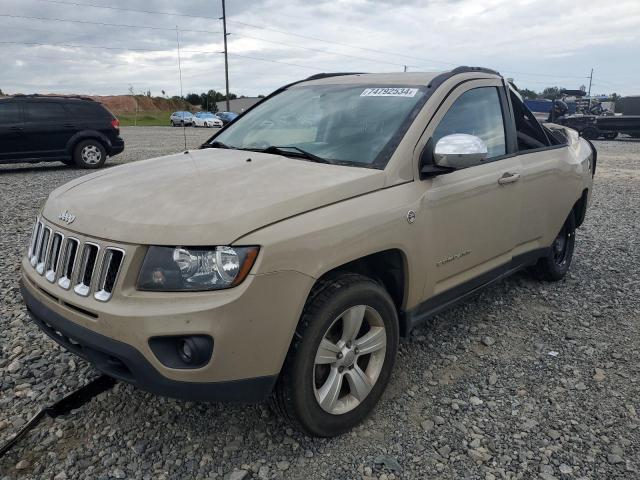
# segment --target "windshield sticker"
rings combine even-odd
[[[416,88],[390,87],[381,87],[379,88],[368,88],[363,91],[360,96],[363,97],[414,97],[419,90]]]

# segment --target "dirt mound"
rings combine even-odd
[[[128,113],[132,113],[136,111],[136,102],[138,111],[150,112],[157,111],[185,110],[194,108],[184,101],[177,99],[169,99],[161,97],[149,97],[141,95],[135,97],[128,95],[119,95],[117,96],[92,96],[91,98],[104,104],[109,110],[115,114]]]

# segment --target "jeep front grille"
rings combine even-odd
[[[96,261],[100,250],[99,246],[93,243],[86,242],[84,245],[78,271],[77,279],[77,283],[74,288],[74,292],[82,296],[86,296],[89,294],[91,287],[91,283],[96,265]]]
[[[51,235],[51,229],[47,227],[44,227],[42,233],[36,257],[36,270],[41,276],[44,272],[46,255],[49,249],[49,242]]]
[[[29,262],[38,274],[44,276],[48,282],[56,284],[60,288],[68,290],[73,286],[72,291],[76,294],[87,298],[92,292],[95,299],[101,301],[107,301],[111,298],[123,264],[125,253],[123,249],[112,246],[101,247],[98,242],[76,239],[47,225],[39,218],[34,227],[32,237],[29,245],[28,256]]]
[[[64,248],[64,253],[62,261],[62,265],[61,274],[58,283],[59,286],[67,290],[70,288],[72,275],[74,271],[79,243],[78,239],[71,238],[67,238]]]
[[[48,281],[52,283],[55,281],[55,277],[59,261],[60,251],[64,237],[60,232],[55,232],[52,238],[50,247],[49,247],[45,263],[45,277]]]
[[[115,283],[117,279],[124,256],[124,251],[110,247],[107,248],[103,257],[102,266],[96,289],[98,289],[94,296],[97,300],[106,301],[111,297]]]

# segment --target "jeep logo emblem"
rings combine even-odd
[[[77,217],[66,210],[65,211],[61,213],[58,217],[59,219],[67,224],[71,224],[75,219]]]

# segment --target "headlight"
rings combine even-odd
[[[259,247],[231,247],[227,246],[209,247],[169,247],[151,246],[147,252],[138,279],[137,286],[139,290],[158,291],[200,291],[224,289],[233,287],[241,283],[245,279],[254,263],[258,253]]]

